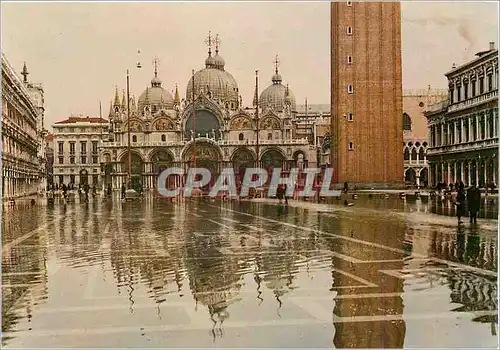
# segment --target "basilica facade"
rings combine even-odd
[[[208,168],[212,174],[211,185],[216,181],[216,177],[223,168],[233,168],[238,182],[242,179],[245,169],[251,167],[262,167],[270,172],[275,168],[289,169],[295,167],[317,167],[317,148],[306,138],[294,137],[293,127],[297,113],[296,100],[290,88],[284,84],[277,65],[269,85],[259,95],[257,76],[252,108],[243,105],[237,82],[225,68],[225,62],[216,46],[214,56],[210,48],[203,69],[193,73],[187,87],[185,98],[181,99],[176,86],[174,96],[163,86],[156,69],[150,84],[136,101],[132,97],[128,102],[125,93],[121,100],[117,90],[110,106],[109,119],[110,125],[108,138],[100,147],[100,159],[104,186],[111,184],[116,189],[128,182],[128,173],[131,173],[131,185],[151,189],[156,187],[159,174],[167,167],[180,167],[186,170],[191,167]],[[168,179],[177,183],[183,179]]]

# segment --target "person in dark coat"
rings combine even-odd
[[[125,198],[126,190],[125,183],[123,183],[121,189],[122,198]]]
[[[62,185],[62,189],[64,198],[67,198],[67,194],[68,186],[67,188],[66,184],[63,183]]]
[[[479,211],[480,207],[480,203],[481,197],[479,189],[477,188],[475,184],[474,184],[468,189],[467,194],[467,203],[470,219],[470,223],[476,223],[477,221],[477,212]]]
[[[461,185],[460,187],[457,194],[456,203],[455,201],[456,209],[456,215],[458,219],[458,223],[459,225],[463,223],[461,219],[462,216],[465,216],[465,203],[466,197],[464,188]]]

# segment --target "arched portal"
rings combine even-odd
[[[130,166],[131,173],[131,187],[137,191],[142,185],[142,177],[144,170],[144,164],[141,156],[134,152],[131,152],[131,168]],[[127,173],[129,168],[128,153],[125,153],[120,161],[123,165],[123,171]]]
[[[413,185],[416,184],[416,173],[414,169],[413,168],[409,168],[405,173],[405,183]]]
[[[272,174],[275,168],[279,168],[283,169],[285,164],[285,158],[283,154],[277,150],[273,149],[269,149],[264,152],[261,157],[261,166],[267,171],[268,175],[268,179],[267,183],[271,182]]]
[[[266,169],[271,168],[283,167],[285,160],[285,158],[283,154],[277,150],[273,149],[269,149],[264,152],[261,157],[261,162],[262,166]]]
[[[203,189],[210,189],[216,181],[220,171],[219,167],[222,156],[217,146],[209,142],[203,142],[197,141],[190,144],[183,154],[183,161],[187,169],[193,167],[202,168],[209,170],[211,174],[211,178],[209,184]]]
[[[164,170],[172,166],[174,160],[173,155],[169,151],[162,149],[156,151],[151,155],[152,171],[154,173],[153,178],[153,184],[152,182],[153,187],[157,187],[157,183],[158,177]],[[167,188],[173,187],[173,181],[176,180],[172,177],[169,177],[167,181],[168,181]]]
[[[212,112],[205,110],[197,110],[195,114],[195,124],[196,130],[195,134],[198,135],[199,134],[204,137],[206,134],[210,137],[217,139],[221,138],[220,137],[220,124],[218,119]],[[191,114],[186,121],[185,128],[185,136],[188,140],[192,138],[194,130],[193,115]]]
[[[251,168],[255,166],[255,158],[252,152],[245,148],[238,148],[233,154],[232,158],[231,158],[236,179],[236,182],[238,186],[244,178],[245,172],[247,168]]]

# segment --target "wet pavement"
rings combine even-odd
[[[497,221],[485,219],[457,228],[455,218],[431,214],[433,205],[409,202],[403,205],[381,200],[372,205],[348,207],[291,201],[288,208],[273,201],[211,202],[189,200],[173,203],[146,198],[133,202],[95,200],[88,203],[39,203],[33,207],[4,208],[2,227],[2,344],[4,348],[54,347],[267,347],[350,348],[452,347],[493,348],[498,347],[497,256]]]

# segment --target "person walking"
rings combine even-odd
[[[469,213],[470,221],[470,223],[474,223],[474,225],[477,221],[477,213],[480,209],[481,194],[475,183],[473,183],[473,185],[468,189],[467,194],[467,205]]]
[[[89,193],[90,187],[88,183],[86,183],[83,185],[83,189],[85,194],[85,201],[88,202],[89,200]]]
[[[465,202],[466,198],[464,186],[460,186],[458,191],[457,196],[455,203],[456,207],[456,215],[458,219],[458,225],[463,224],[463,222],[461,219],[462,216],[466,216],[464,214]]]
[[[67,197],[67,189],[68,191],[67,185],[63,183],[62,186],[63,197],[66,199]]]

